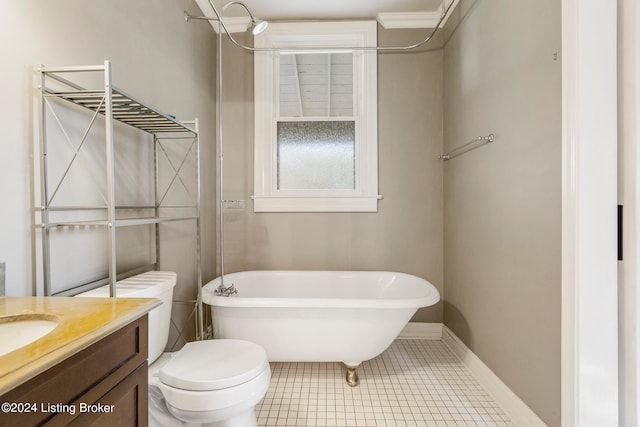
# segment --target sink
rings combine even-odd
[[[58,324],[58,319],[56,316],[43,314],[19,314],[21,315],[0,316],[0,356],[16,350],[33,342],[41,338],[51,332]]]

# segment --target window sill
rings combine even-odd
[[[280,197],[258,196],[252,196],[254,203],[254,212],[378,212],[378,200],[383,197],[378,195],[376,196],[368,196],[322,197]]]

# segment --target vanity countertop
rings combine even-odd
[[[147,313],[155,307],[161,304],[160,300],[149,298],[84,298],[62,297],[0,297],[0,317],[29,314],[43,314],[56,317],[59,323],[50,333],[27,345],[0,357],[0,395],[1,395],[41,373],[65,359],[75,354],[108,335]]]

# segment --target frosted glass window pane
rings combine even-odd
[[[312,122],[278,122],[277,127],[278,161],[278,189],[355,189],[355,121],[314,121]]]
[[[280,63],[279,88],[279,116],[284,117],[352,117],[354,112],[353,83],[353,53],[347,53],[283,54],[279,56]]]

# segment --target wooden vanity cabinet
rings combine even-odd
[[[144,315],[72,356],[66,359],[0,397],[0,402],[12,402],[31,405],[32,412],[22,412],[0,413],[0,426],[89,426],[125,427],[130,426],[148,426],[148,316]]]

